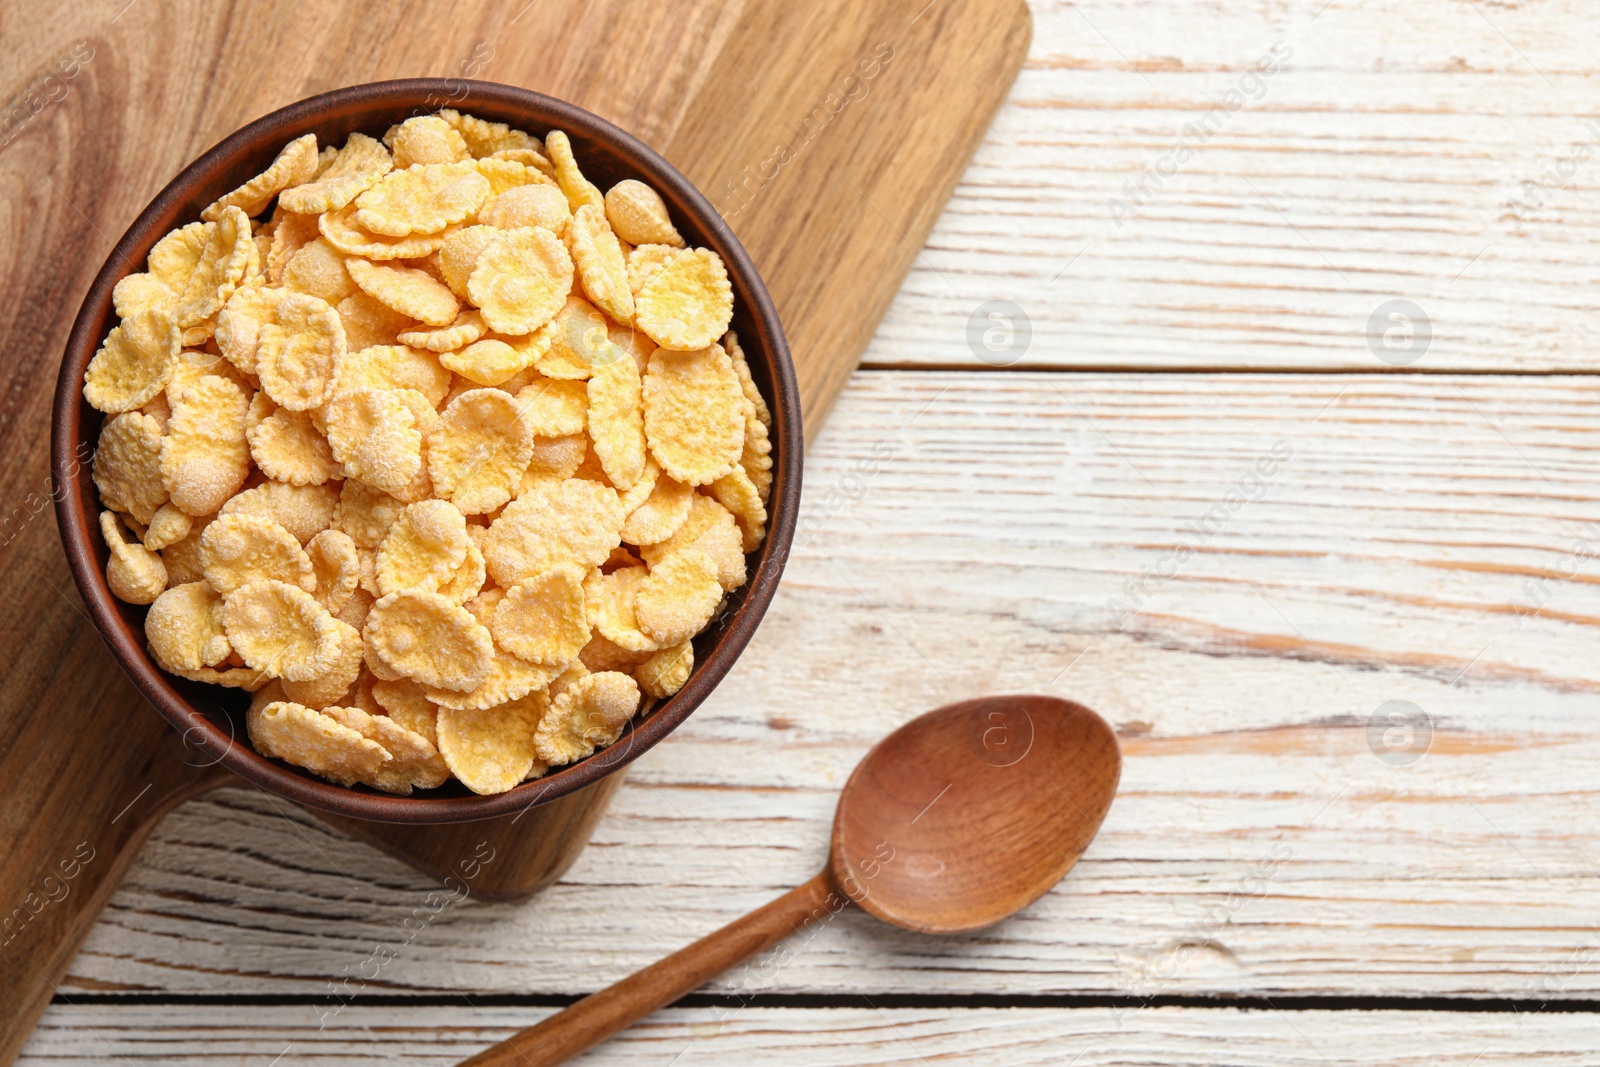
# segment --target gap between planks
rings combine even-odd
[[[747,996],[692,992],[669,1005],[676,1008],[762,1008],[808,1010],[867,1008],[921,1010],[1048,1009],[1077,1010],[1167,1008],[1225,1011],[1384,1011],[1535,1014],[1600,1014],[1600,999],[1561,999],[1543,1000],[1503,998],[1371,996],[1197,996],[1163,995],[1142,996],[1007,994],[755,994]],[[284,994],[207,994],[61,993],[52,998],[52,1004],[67,1006],[96,1005],[170,1007],[323,1007],[338,1004],[348,1008],[408,1008],[452,1006],[558,1008],[569,1006],[589,994],[470,994],[463,993],[361,994],[348,997]]]
[[[1320,368],[1291,366],[1261,367],[1238,365],[1199,365],[1176,368],[1126,363],[1069,363],[1053,362],[1019,363],[1007,366],[972,365],[934,362],[864,361],[856,372],[959,373],[1001,374],[1009,373],[1090,374],[1136,374],[1150,376],[1178,377],[1188,375],[1222,376],[1379,377],[1472,377],[1476,378],[1559,377],[1584,378],[1600,376],[1600,369],[1529,369],[1436,367],[1432,368],[1361,366]]]

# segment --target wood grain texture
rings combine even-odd
[[[1375,1063],[1419,1067],[1443,1062],[1494,1066],[1591,1067],[1600,1062],[1594,1046],[1592,1018],[1582,1015],[1524,1015],[1460,1012],[1292,1012],[1149,1008],[1135,1011],[1034,1009],[944,1010],[859,1008],[824,1010],[708,1008],[667,1009],[582,1060],[585,1065],[662,1065],[673,1059],[711,1067],[777,1063],[822,1067],[900,1067],[952,1063],[1098,1067],[1161,1067],[1172,1064],[1234,1064],[1243,1067],[1342,1067]],[[196,1008],[92,1005],[51,1007],[23,1064],[33,1067],[155,1060],[165,1064],[265,1063],[282,1052],[284,1063],[332,1067],[370,1063],[375,1051],[388,1062],[425,1067],[450,1065],[516,1027],[526,1025],[552,1010],[496,1007],[348,1008],[321,1029],[316,1009],[300,1006],[243,1008],[195,1025]]]
[[[48,509],[46,405],[71,311],[120,232],[146,201],[195,155],[253,117],[319,90],[404,75],[430,74],[509,81],[576,102],[644,136],[708,191],[736,179],[808,120],[815,129],[783,171],[781,187],[741,204],[735,228],[769,276],[803,380],[806,415],[814,431],[850,371],[1027,48],[1027,11],[1017,0],[986,0],[920,17],[891,5],[817,4],[801,10],[772,0],[508,4],[271,3],[210,5],[174,0],[134,0],[113,5],[33,5],[0,12],[0,190],[0,224],[10,239],[0,274],[0,345],[8,354],[0,419],[5,581],[0,600],[10,655],[0,677],[0,769],[13,798],[0,817],[0,835],[13,859],[0,874],[0,908],[33,910],[34,886],[81,842],[103,857],[63,901],[37,913],[29,952],[0,957],[0,985],[30,985],[0,1013],[0,1064],[10,1058],[84,924],[148,826],[113,828],[112,817],[144,786],[160,779],[141,818],[152,818],[190,786],[181,762],[155,767],[165,728],[121,678],[72,597]],[[903,241],[816,223],[840,216],[844,197],[869,196]],[[838,270],[819,314],[810,264],[822,259]],[[858,88],[893,106],[842,111]],[[846,157],[865,191],[844,193],[837,179]]]
[[[710,980],[781,941],[799,935],[815,923],[825,922],[836,910],[848,904],[826,870],[757,909],[624,979],[581,999],[561,1011],[504,1038],[462,1063],[462,1067],[554,1067],[596,1046],[697,989]]]
[[[808,877],[822,865],[837,791],[868,746],[922,708],[1000,690],[1056,692],[1094,707],[1119,728],[1125,759],[1121,791],[1101,833],[1067,880],[1018,918],[977,936],[930,940],[843,913],[780,969],[736,971],[713,989],[817,993],[1092,993],[1592,998],[1600,994],[1596,762],[1594,628],[1600,616],[1598,565],[1570,554],[1600,515],[1594,467],[1600,420],[1587,379],[1500,377],[1198,376],[860,372],[809,456],[806,523],[773,611],[741,664],[682,730],[639,762],[579,863],[532,908],[462,905],[430,920],[366,990],[583,994],[651,962]],[[163,824],[77,959],[65,989],[322,994],[386,945],[432,886],[315,822],[237,789],[183,807]],[[1281,439],[1294,448],[1257,501],[1243,507],[1120,629],[1106,601],[1163,555]],[[1368,744],[1368,719],[1389,700],[1413,701],[1434,723],[1430,748],[1411,765],[1385,764]],[[1525,582],[1549,578],[1543,612],[1516,625]]]
[[[868,351],[869,365],[978,364],[965,340],[969,315],[985,300],[1012,300],[1031,318],[1033,337],[1023,367],[1388,369],[1367,347],[1368,320],[1378,305],[1398,297],[1418,303],[1431,320],[1432,345],[1411,370],[1595,371],[1600,330],[1588,295],[1600,273],[1592,252],[1600,219],[1600,131],[1594,97],[1596,8],[1577,0],[1525,3],[1393,3],[1386,0],[1299,0],[1243,7],[1220,0],[1034,0],[1034,43],[1025,69]],[[1275,75],[1246,81],[1250,69],[1277,44],[1293,51]],[[1107,205],[1114,197],[1136,208],[1118,224]]]

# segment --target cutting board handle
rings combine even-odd
[[[238,779],[171,730],[147,753],[139,773],[112,801],[118,806],[79,821],[82,835],[78,840],[43,840],[43,834],[20,842],[0,870],[0,985],[8,994],[0,999],[0,1065],[13,1062],[93,925],[149,835],[164,816],[182,802]],[[74,802],[72,782],[61,782],[51,804],[70,805]],[[83,789],[81,795],[103,796]]]

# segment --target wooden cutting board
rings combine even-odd
[[[938,0],[901,4],[855,0],[456,0],[450,4],[296,0],[225,6],[190,0],[115,0],[108,4],[14,4],[0,14],[0,34],[12,44],[0,56],[0,176],[7,255],[0,262],[0,467],[0,633],[5,653],[0,693],[0,855],[0,1065],[11,1063],[95,918],[159,817],[186,798],[230,780],[189,752],[124,679],[85,617],[56,538],[47,469],[48,403],[65,336],[92,275],[137,211],[188,161],[246,121],[297,99],[342,85],[412,75],[471,77],[521,85],[575,102],[638,134],[687,174],[725,214],[766,278],[788,332],[801,383],[807,435],[814,434],[858,359],[1021,65],[1032,29],[1023,0]],[[450,869],[451,847],[436,831],[384,827],[382,846],[434,871]],[[497,875],[506,886],[555,872],[548,841],[517,844],[509,830]],[[587,813],[545,812],[541,826],[581,843],[602,803]]]

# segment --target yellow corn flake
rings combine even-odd
[[[589,638],[589,625],[586,617],[583,572],[575,566],[565,565],[525,579],[508,589],[493,610],[488,626],[498,646],[523,660],[537,664],[563,668],[576,659]]]
[[[439,117],[461,133],[472,155],[478,158],[484,158],[498,151],[516,150],[537,152],[541,146],[538,139],[520,130],[511,129],[506,123],[489,121],[451,109],[445,109],[438,112]]]
[[[146,273],[132,274],[121,279],[113,290],[113,303],[119,318],[128,319],[145,310],[160,310],[172,315],[204,250],[210,228],[204,223],[196,222],[172,231],[155,244],[149,254]]]
[[[177,296],[151,273],[135,273],[122,278],[113,288],[113,306],[119,318],[130,318],[144,311],[159,310],[170,315],[176,306]]]
[[[591,572],[584,584],[589,623],[607,640],[621,649],[636,653],[654,652],[661,644],[640,629],[635,612],[635,600],[639,589],[650,573],[643,566],[626,566],[608,573]]]
[[[587,450],[587,438],[582,433],[560,437],[535,437],[532,453],[518,496],[530,490],[534,485],[541,484],[551,487],[574,476],[582,462]]]
[[[490,585],[463,605],[487,628],[490,624],[494,609],[505,595],[505,591],[496,586]]]
[[[252,375],[258,372],[257,353],[260,329],[265,324],[275,321],[277,305],[283,294],[283,290],[262,285],[249,285],[237,288],[219,314],[215,336],[222,355],[243,373]]]
[[[375,234],[396,237],[437,233],[473,214],[490,194],[491,184],[470,161],[428,164],[409,169],[390,171],[375,185],[355,198],[355,222]]]
[[[281,684],[286,699],[319,710],[343,702],[357,682],[362,668],[363,642],[359,631],[341,623],[335,632],[337,645],[325,670],[312,678],[302,680],[282,679]]]
[[[472,791],[481,795],[492,795],[505,792],[523,781],[533,770],[537,761],[534,740],[535,730],[550,705],[542,691],[535,691],[513,701],[488,709],[440,709],[437,719],[438,748],[451,773]]]
[[[183,540],[193,528],[195,520],[169,502],[158,508],[152,517],[143,537],[145,547],[153,551],[163,550]]]
[[[363,780],[364,784],[389,793],[408,795],[414,789],[431,789],[443,784],[450,776],[450,771],[430,739],[382,715],[375,715],[354,707],[333,706],[325,709],[324,714],[344,726],[381,745],[393,757],[381,766],[375,774]]]
[[[662,473],[655,480],[647,497],[627,516],[621,533],[626,543],[638,546],[651,546],[668,540],[682,527],[690,514],[693,500],[697,495],[692,488]]]
[[[315,217],[320,233],[339,250],[345,254],[379,262],[395,260],[420,258],[440,249],[449,235],[449,228],[431,234],[411,234],[400,238],[372,233],[356,222],[357,208],[354,203],[338,209]]]
[[[346,333],[348,353],[357,353],[369,347],[398,344],[400,333],[407,331],[414,325],[413,320],[358,290],[338,303],[336,308]]]
[[[565,437],[583,433],[586,425],[586,416],[589,404],[585,382],[542,378],[516,392],[516,402],[533,433],[542,437]]]
[[[496,332],[517,336],[527,334],[546,324],[561,310],[572,288],[574,269],[569,252],[551,232],[536,227],[498,231],[477,257],[467,283],[469,297],[480,309],[486,323]]]
[[[210,376],[225,378],[240,388],[247,398],[256,391],[257,384],[220,355],[208,351],[180,350],[172,368],[172,373],[165,390],[170,417],[171,397],[180,390],[196,385],[204,378]]]
[[[480,208],[477,217],[481,224],[501,229],[538,226],[560,236],[564,233],[572,217],[566,198],[557,186],[542,182],[538,184],[523,184],[500,191]],[[530,168],[524,168],[530,173],[538,174]]]
[[[93,480],[106,507],[132,516],[141,523],[149,523],[156,512],[169,498],[161,477],[160,458],[162,439],[161,425],[153,417],[133,411],[114,416],[103,427],[93,459]]]
[[[595,672],[612,671],[630,673],[654,653],[648,652],[634,652],[623,648],[608,639],[596,629],[591,629],[590,639],[580,654],[580,661],[587,670]]]
[[[342,484],[337,504],[331,520],[332,527],[349,535],[358,547],[375,550],[406,505],[388,494],[355,478],[349,478]]]
[[[553,130],[547,136],[545,142],[546,151],[554,169],[556,181],[567,198],[571,210],[575,213],[583,206],[588,205],[604,210],[604,199],[599,189],[585,178],[578,167],[568,136],[563,131]]]
[[[606,671],[584,676],[568,687],[552,704],[539,723],[534,737],[537,756],[552,766],[565,765],[592,755],[595,750],[615,743],[639,707],[640,690],[633,678],[623,673]]]
[[[659,544],[640,544],[640,553],[652,568],[675,553],[695,549],[704,553],[717,565],[719,583],[729,592],[745,583],[746,567],[741,535],[734,517],[721,505],[712,498],[697,493],[692,495],[689,513],[677,531]]]
[[[200,261],[212,229],[209,223],[195,222],[171,231],[153,246],[149,254],[147,264],[149,273],[174,293],[174,300],[187,289],[189,280]]]
[[[731,472],[743,453],[746,401],[729,357],[716,343],[707,348],[685,353],[660,347],[652,354],[642,387],[644,426],[651,453],[665,472],[688,485],[706,485]]]
[[[769,432],[772,424],[770,409],[755,382],[746,357],[735,332],[730,331],[722,338],[721,345],[728,354],[747,400],[753,405],[755,417]]]
[[[533,148],[507,148],[497,150],[483,159],[494,160],[507,160],[522,164],[537,171],[545,182],[555,187],[554,169],[548,158],[541,152]]]
[[[593,303],[612,319],[621,324],[630,324],[634,316],[634,302],[627,275],[626,261],[616,236],[612,232],[602,209],[591,205],[586,205],[577,209],[566,231],[566,238],[577,276],[585,293]]]
[[[655,275],[679,254],[680,249],[667,244],[646,244],[637,246],[629,252],[626,263],[626,269],[630,291],[636,296]]]
[[[155,419],[162,433],[166,432],[167,423],[171,415],[171,410],[166,396],[163,392],[136,410],[140,413]]]
[[[471,158],[466,143],[460,133],[437,115],[411,117],[399,125],[390,143],[395,167],[400,170],[415,165],[454,163]]]
[[[497,648],[494,653],[490,671],[484,681],[471,690],[463,692],[425,686],[424,691],[428,698],[441,708],[464,709],[481,709],[495,707],[544,689],[558,672],[558,668],[536,665]]]
[[[533,433],[515,398],[499,389],[472,389],[455,397],[444,410],[428,442],[429,471],[435,490],[466,514],[480,514],[492,511],[511,500],[532,457]]]
[[[437,593],[404,591],[386,594],[377,601],[368,616],[365,633],[368,649],[388,670],[412,679],[425,686],[456,692],[468,692],[487,679],[495,656],[490,632],[463,608]]]
[[[590,437],[595,455],[612,484],[624,490],[632,486],[641,478],[647,460],[644,418],[642,408],[642,385],[637,363],[622,350],[608,342],[607,356],[596,360],[587,387]]]
[[[486,580],[486,563],[478,542],[487,532],[481,527],[470,525],[467,528],[470,541],[466,557],[449,579],[439,587],[439,594],[456,603],[466,603],[479,594]],[[481,531],[475,537],[473,531]]]
[[[172,412],[161,447],[160,465],[163,483],[175,505],[195,518],[213,514],[239,490],[249,472],[249,451],[245,435],[249,400],[236,383],[217,375],[204,375],[192,383],[168,392]]]
[[[735,466],[729,474],[710,484],[711,495],[735,517],[741,531],[743,552],[755,552],[764,541],[767,512],[758,490],[742,466]]]
[[[107,582],[113,595],[128,604],[149,604],[156,600],[168,585],[168,575],[162,558],[135,540],[124,539],[122,525],[115,513],[103,510],[99,519],[102,536],[109,550],[106,572]]]
[[[259,391],[252,399],[247,427],[247,437],[252,458],[263,474],[275,481],[298,485],[320,485],[341,474],[325,437],[316,428],[308,412],[295,412],[275,407],[264,391]]]
[[[319,407],[329,398],[337,365],[346,352],[346,341],[340,317],[323,299],[303,294],[287,293],[278,302],[274,322],[262,326],[258,332],[257,365],[262,387],[276,404],[292,411],[305,411]]]
[[[120,413],[134,410],[149,402],[167,386],[180,346],[180,332],[167,312],[153,309],[138,313],[111,330],[85,372],[84,396],[93,407],[106,413]]]
[[[515,189],[536,185],[545,185],[560,196],[560,190],[541,172],[524,162],[503,158],[480,158],[475,163],[475,168],[490,182],[490,197],[478,208],[477,215],[480,221],[487,221],[484,217],[494,199]]]
[[[659,467],[652,459],[646,456],[643,463],[642,472],[632,485],[625,490],[619,490],[619,497],[625,516],[631,515],[648,499],[661,475]],[[628,554],[628,549],[624,547],[614,551],[609,564],[622,565],[619,554]]]
[[[266,673],[241,667],[230,667],[222,669],[203,668],[196,670],[181,669],[166,663],[156,656],[152,656],[156,665],[168,673],[196,682],[233,688],[252,693],[256,692],[272,680]]]
[[[201,219],[216,222],[227,207],[237,207],[247,216],[259,215],[272,199],[286,189],[309,181],[316,171],[319,159],[315,133],[308,133],[292,141],[282,149],[272,163],[265,171],[220,198],[201,212]]]
[[[340,363],[334,387],[334,394],[358,389],[413,390],[423,395],[431,406],[441,403],[448,393],[451,382],[451,374],[433,353],[402,344],[373,346],[349,354]]]
[[[264,518],[284,528],[302,545],[308,544],[313,537],[331,526],[340,494],[338,488],[328,485],[296,485],[270,481],[253,486],[230,499],[220,508],[219,515],[252,515]]]
[[[223,622],[229,642],[248,667],[285,680],[306,681],[329,673],[348,655],[352,628],[334,618],[323,605],[301,588],[271,579],[259,579],[233,590],[224,597]]]
[[[359,631],[364,631],[366,618],[376,600],[376,595],[359,585],[335,617]],[[365,561],[374,554],[371,550],[357,549],[363,560],[363,571],[365,575]]]
[[[362,291],[392,309],[429,325],[442,326],[453,322],[461,310],[459,302],[449,288],[424,271],[413,267],[381,265],[362,259],[352,259],[346,264],[351,276]]]
[[[326,238],[319,237],[300,248],[290,259],[283,272],[282,287],[287,290],[320,298],[332,306],[358,290],[346,267],[345,254],[333,246]]]
[[[253,704],[247,715],[247,734],[257,751],[270,758],[276,758],[311,771],[336,783],[348,786],[373,777],[392,757],[382,746],[316,710],[289,701],[273,701],[258,707]]]
[[[691,549],[670,556],[651,568],[648,577],[641,582],[634,598],[634,612],[640,628],[661,646],[676,645],[697,635],[711,619],[723,595],[716,564],[702,551]]]
[[[768,426],[753,414],[747,417],[744,447],[741,454],[740,467],[755,489],[760,502],[765,507],[769,499],[773,480],[770,436]],[[753,405],[746,410],[754,413]]]
[[[571,295],[551,321],[538,332],[546,335],[545,348],[538,361],[538,370],[547,377],[568,380],[586,380],[592,375],[594,362],[603,358],[609,358],[611,350],[608,320],[601,312],[579,296]]]
[[[724,265],[716,253],[706,249],[694,249],[680,252],[647,279],[636,295],[634,324],[664,348],[686,351],[701,349],[712,344],[727,331],[732,316],[733,294]]]
[[[428,700],[421,686],[407,678],[392,681],[374,681],[371,685],[371,695],[379,706],[399,725],[419,735],[436,747],[438,743],[436,728],[438,706]]]
[[[460,511],[445,500],[426,500],[408,505],[390,528],[379,549],[376,563],[378,587],[381,595],[405,590],[435,592],[452,577],[465,559],[472,543],[466,532],[466,522]]]
[[[399,335],[399,340],[404,344],[436,353],[450,352],[479,340],[488,329],[480,313],[474,309],[467,309],[459,314],[453,321],[445,326],[413,329]]]
[[[343,208],[393,170],[394,163],[387,148],[379,141],[361,133],[352,133],[331,163],[310,182],[294,187],[280,196],[280,205],[287,211],[313,216]]]
[[[616,490],[575,477],[545,490],[520,497],[506,506],[501,516],[491,526],[483,548],[490,574],[501,587],[508,588],[516,582],[562,564],[575,564],[586,570],[603,562],[620,542],[620,530],[624,517]]]
[[[297,586],[310,593],[317,587],[312,561],[294,535],[280,525],[258,515],[246,514],[224,514],[208,525],[201,538],[200,558],[205,580],[218,592],[225,595],[254,581],[272,579]]]
[[[336,617],[357,588],[361,570],[359,550],[350,535],[337,530],[329,529],[320,532],[310,540],[305,549],[312,565],[315,584],[313,594]]]
[[[249,219],[238,207],[224,207],[216,222],[207,224],[211,228],[199,259],[174,310],[173,319],[180,328],[193,327],[215,317],[243,280],[251,263],[258,260],[258,252],[252,239]]]
[[[641,331],[630,327],[608,324],[608,337],[611,343],[621,349],[633,358],[641,376],[646,372],[650,356],[658,346]]]
[[[560,675],[553,679],[547,689],[549,698],[553,701],[583,678],[593,673],[580,659],[574,659]]]
[[[692,642],[687,641],[655,652],[632,672],[644,695],[660,699],[664,699],[675,695],[688,680],[694,666],[694,651]]]
[[[204,577],[199,558],[200,539],[206,526],[213,517],[192,518],[192,524],[188,532],[183,538],[159,551],[168,574],[169,586],[201,581]]]
[[[277,221],[272,231],[271,240],[264,264],[264,280],[268,286],[280,286],[287,264],[299,250],[318,236],[318,218],[314,216],[287,214],[281,210],[273,216]]]
[[[259,277],[253,276],[248,280],[247,284],[253,283],[258,280],[264,280],[264,269],[271,252],[273,237],[277,222],[270,220],[265,224],[256,225],[252,239],[256,246],[256,262],[263,267],[263,272]]]
[[[152,604],[145,618],[145,635],[152,653],[167,663],[190,670],[214,667],[227,659],[231,649],[223,627],[222,600],[205,582],[191,582],[167,588]]]
[[[446,283],[457,296],[464,300],[469,299],[468,282],[480,255],[498,236],[497,228],[485,225],[472,225],[463,227],[452,232],[444,239],[439,248],[439,266]]]
[[[478,386],[499,386],[527,368],[528,362],[521,351],[506,339],[496,338],[484,338],[456,351],[442,353],[439,358],[441,364]]]
[[[627,178],[613,186],[604,196],[604,213],[612,229],[619,238],[634,245],[660,245],[682,249],[685,245],[685,241],[672,223],[666,204],[655,190],[645,183]]]
[[[327,435],[335,457],[343,466],[347,474],[391,495],[405,499],[418,475],[423,473],[423,434],[418,428],[415,414],[400,390],[362,388],[339,393],[328,403],[326,411]]]

